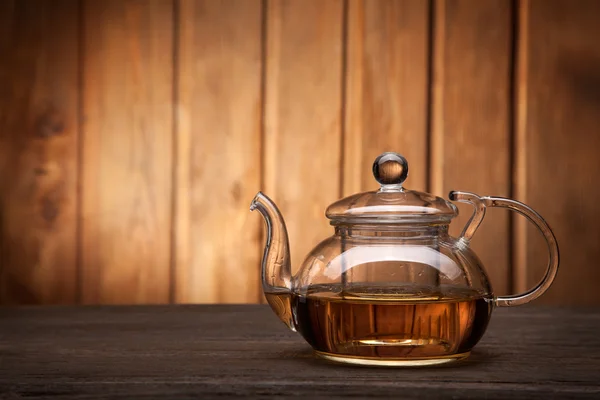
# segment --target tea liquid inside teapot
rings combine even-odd
[[[284,302],[291,301],[292,324],[317,351],[332,358],[349,357],[422,360],[449,357],[453,359],[466,355],[482,336],[487,325],[492,308],[489,298],[472,289],[440,286],[407,287],[381,286],[373,287],[363,284],[354,284],[343,289],[342,284],[330,285],[314,285],[304,294],[287,294],[287,298],[268,296],[272,305],[275,299]],[[282,312],[289,308],[281,307]]]

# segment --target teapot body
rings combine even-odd
[[[292,283],[291,304],[293,326],[321,356],[334,360],[364,364],[413,365],[435,364],[466,357],[485,331],[493,308],[493,293],[481,262],[471,249],[448,235],[448,225],[365,226],[337,226],[335,234],[321,242],[310,252]]]

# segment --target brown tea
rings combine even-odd
[[[438,358],[469,352],[482,336],[487,325],[492,308],[490,300],[472,289],[412,288],[408,291],[392,287],[372,289],[368,287],[355,287],[350,291],[342,291],[340,286],[318,285],[311,288],[306,295],[292,294],[291,299],[296,328],[317,351],[338,356],[381,358]]]
[[[292,319],[291,300],[291,295],[289,290],[285,290],[278,292],[265,292],[265,297],[267,301],[271,308],[284,323],[291,329],[295,331],[296,330]]]

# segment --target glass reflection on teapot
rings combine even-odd
[[[398,153],[383,153],[373,163],[373,174],[381,186],[379,190],[356,194],[337,201],[327,208],[326,214],[335,230],[334,234],[321,242],[309,253],[296,276],[291,275],[289,245],[285,223],[275,204],[264,194],[258,193],[251,205],[251,210],[257,209],[264,217],[267,227],[267,239],[262,264],[262,282],[265,296],[273,310],[289,328],[300,333],[320,357],[335,361],[355,364],[393,366],[441,364],[467,357],[484,333],[494,307],[524,304],[538,297],[548,289],[556,275],[559,263],[558,246],[552,231],[540,215],[524,204],[514,200],[497,197],[482,197],[466,192],[450,192],[450,200],[472,203],[475,212],[457,239],[448,234],[449,225],[458,212],[454,204],[431,194],[406,189],[403,184],[408,175],[408,162]],[[523,215],[536,225],[547,241],[550,258],[546,274],[537,286],[525,293],[512,296],[495,296],[481,262],[468,245],[489,207],[507,208]]]

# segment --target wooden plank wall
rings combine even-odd
[[[80,235],[82,302],[87,303],[140,303],[169,301],[172,171],[172,122],[173,68],[171,62],[165,61],[173,52],[172,4],[161,0],[143,1],[83,1],[82,55],[81,88],[82,93],[81,158],[81,216]]]
[[[177,38],[178,47],[175,64],[177,69],[176,116],[176,188],[174,253],[175,257],[174,294],[176,302],[255,302],[259,297],[259,272],[260,254],[257,250],[262,240],[259,234],[260,221],[248,212],[249,204],[261,182],[262,60],[262,8],[259,0],[218,2],[207,0],[180,2],[175,10],[179,26]]]
[[[519,13],[518,91],[516,102],[518,128],[516,136],[516,196],[538,210],[554,229],[561,248],[562,269],[554,285],[547,294],[547,302],[574,304],[598,304],[600,299],[596,285],[600,280],[600,272],[595,261],[600,257],[600,210],[595,205],[600,203],[600,191],[597,186],[600,169],[600,28],[597,22],[600,17],[600,2],[592,0],[569,1],[565,0],[530,0],[520,4]],[[520,220],[514,237],[519,256],[515,264],[517,288],[526,288],[540,279],[545,269],[545,250],[537,231]]]
[[[78,205],[77,189],[79,181],[78,154],[80,133],[79,118],[80,93],[78,89],[80,36],[79,25],[79,3],[75,0],[59,0],[55,2],[9,0],[0,2],[0,304],[27,303],[72,303],[78,301],[78,281],[77,244],[79,231],[77,227]]]
[[[328,204],[342,196],[376,187],[370,171],[372,160],[383,151],[399,151],[408,157],[411,171],[407,186],[445,196],[450,189],[513,197],[535,207],[554,228],[562,251],[561,270],[552,289],[538,302],[552,304],[599,304],[600,292],[594,288],[600,277],[595,261],[600,258],[600,190],[595,188],[600,169],[600,27],[600,3],[593,0],[112,0],[0,1],[0,304],[260,302],[259,264],[263,243],[262,219],[247,209],[256,191],[263,190],[279,204],[288,224],[295,270],[313,244],[332,231],[322,213]],[[546,253],[538,233],[523,219],[492,209],[472,245],[485,263],[498,295],[530,288],[545,272]],[[470,214],[470,208],[460,205],[461,215],[450,230],[457,235]]]

